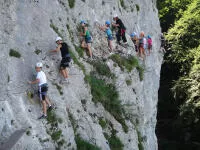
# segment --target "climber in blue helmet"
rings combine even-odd
[[[81,43],[81,47],[88,50],[90,58],[92,58],[92,52],[91,48],[92,38],[89,31],[85,21],[83,20],[81,20],[80,22],[82,29],[82,33],[81,31],[80,36],[84,37],[84,39],[82,39]]]
[[[111,21],[106,21],[104,26],[99,26],[100,29],[104,31],[105,31],[105,32],[107,35],[108,45],[110,53],[111,52],[113,51],[112,45],[113,35],[112,37],[112,32],[110,28],[111,23],[109,22]]]
[[[139,43],[137,35],[134,31],[132,34],[130,34],[131,39],[134,44],[136,53],[138,54],[138,45]]]

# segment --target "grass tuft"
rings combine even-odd
[[[9,56],[19,58],[21,57],[21,55],[17,50],[11,49],[10,48]]]
[[[68,0],[68,3],[70,8],[74,8],[75,4],[75,0]]]
[[[77,150],[100,150],[100,148],[96,146],[91,144],[88,142],[84,140],[79,136],[76,136],[75,139],[77,146]]]
[[[110,57],[114,62],[118,64],[118,65],[121,69],[123,72],[125,68],[126,69],[127,69],[128,72],[130,72],[134,69],[132,68],[136,68],[138,70],[140,79],[142,82],[143,78],[144,69],[140,66],[138,61],[136,57],[132,56],[128,57],[128,58],[120,56],[121,55],[115,54]]]

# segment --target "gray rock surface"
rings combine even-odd
[[[1,50],[0,57],[0,131],[0,149],[25,150],[35,150],[56,149],[58,143],[53,140],[51,134],[47,131],[51,130],[51,125],[45,120],[37,120],[37,118],[42,112],[41,106],[38,100],[36,92],[38,87],[28,85],[27,81],[34,78],[34,66],[37,61],[42,61],[45,67],[43,69],[46,74],[48,79],[49,89],[48,95],[52,103],[54,103],[56,116],[62,120],[58,123],[57,128],[62,131],[62,137],[65,141],[59,149],[76,149],[75,135],[78,134],[82,138],[90,143],[99,147],[104,150],[109,150],[110,147],[104,133],[110,134],[111,130],[102,128],[99,124],[99,118],[102,117],[110,121],[114,128],[117,132],[116,136],[121,140],[124,145],[124,150],[140,150],[138,143],[142,144],[145,150],[157,150],[157,141],[155,133],[158,93],[160,73],[160,69],[162,61],[162,55],[159,51],[160,45],[159,37],[160,31],[160,27],[155,0],[124,0],[126,8],[123,8],[118,0],[80,0],[76,0],[74,8],[70,8],[67,0],[2,0],[0,3],[0,18],[1,22],[0,27],[0,46]],[[86,20],[89,24],[89,28],[93,37],[92,49],[96,59],[107,58],[109,53],[105,36],[95,25],[96,20],[102,25],[107,19],[112,20],[113,14],[118,14],[127,28],[127,37],[129,45],[133,45],[130,40],[129,34],[134,31],[138,33],[143,30],[146,34],[152,35],[153,43],[153,52],[144,62],[139,59],[139,63],[144,67],[144,79],[140,82],[138,72],[135,68],[131,72],[123,71],[117,66],[114,67],[114,63],[111,59],[107,59],[106,62],[110,69],[117,77],[115,85],[119,94],[121,103],[125,106],[125,110],[129,117],[126,123],[129,129],[127,133],[124,132],[121,124],[99,103],[95,104],[92,100],[91,89],[89,84],[84,81],[85,74],[74,62],[69,69],[70,79],[70,83],[61,85],[59,82],[62,78],[58,72],[58,68],[60,61],[60,54],[51,54],[47,51],[56,47],[55,40],[59,33],[69,45],[71,49],[80,62],[86,69],[87,74],[94,68],[86,61],[88,57],[79,58],[74,45],[80,45],[77,26],[82,19]],[[120,50],[126,55],[136,55],[133,47],[124,48],[120,46]],[[10,49],[16,50],[21,54],[21,58],[10,57],[9,54]],[[60,85],[63,94],[61,95],[55,85]],[[127,79],[132,80],[131,86],[126,84]],[[34,98],[29,97],[30,92],[34,93]],[[42,51],[38,55],[34,52],[37,50]],[[73,128],[76,124],[76,129]]]

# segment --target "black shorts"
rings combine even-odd
[[[61,62],[60,67],[61,70],[66,69],[64,68],[69,67],[69,62],[70,64],[71,58],[69,57],[64,57],[66,58],[62,58]]]
[[[45,100],[45,98],[47,94],[48,88],[47,84],[41,86],[39,86],[38,95],[39,93],[40,100]]]

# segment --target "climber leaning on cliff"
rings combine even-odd
[[[46,106],[48,105],[48,107],[49,105],[48,110],[51,110],[52,108],[51,104],[47,97],[47,93],[48,89],[47,81],[45,73],[42,70],[42,66],[43,66],[41,62],[38,62],[35,67],[37,73],[36,80],[32,81],[28,81],[29,84],[36,84],[38,83],[39,90],[38,91],[39,96],[41,101],[42,101],[43,110],[43,114],[37,119],[40,119],[47,118],[47,110]]]
[[[92,58],[92,52],[91,47],[92,39],[90,33],[88,29],[85,21],[83,19],[80,23],[82,27],[82,33],[81,31],[80,36],[83,36],[84,38],[81,42],[81,47],[87,49],[89,53],[90,58]]]
[[[64,78],[64,82],[65,82],[69,83],[68,76],[68,72],[66,68],[67,67],[69,67],[69,62],[70,64],[71,59],[68,48],[68,45],[64,42],[63,41],[61,37],[57,37],[56,40],[56,42],[58,46],[55,50],[51,50],[50,52],[56,52],[61,51],[62,60],[61,61],[60,67],[60,71],[62,75]]]
[[[112,36],[112,32],[110,28],[110,23],[111,25],[110,21],[106,21],[104,26],[99,26],[100,29],[106,32],[107,36],[108,45],[110,50],[111,53],[113,51],[112,44],[113,37]]]
[[[121,37],[125,45],[126,43],[127,45],[127,40],[125,35],[126,29],[122,21],[120,21],[122,20],[118,18],[118,15],[114,15],[113,20],[117,22],[116,23],[112,23],[112,24],[114,27],[118,27],[118,31],[116,35],[118,44],[122,44],[120,43],[121,39]]]

